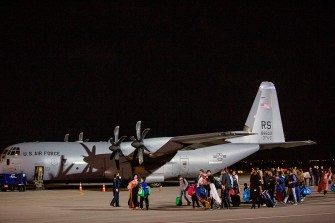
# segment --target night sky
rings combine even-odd
[[[296,156],[335,157],[333,150],[334,107],[333,102],[334,86],[334,8],[319,3],[302,5],[285,2],[270,5],[246,3],[191,1],[175,3],[160,1],[154,4],[141,1],[135,3],[119,1],[94,1],[82,3],[78,1],[65,1],[61,3],[12,3],[1,3],[1,49],[0,53],[1,67],[1,128],[0,149],[15,143],[33,141],[62,141],[66,133],[70,133],[70,141],[76,141],[80,132],[91,141],[105,141],[112,137],[115,126],[120,125],[121,135],[135,135],[135,123],[142,119],[142,128],[151,127],[148,137],[173,136],[235,130],[242,130],[260,83],[264,81],[273,81],[277,90],[286,140],[315,140],[319,145],[294,149]],[[278,159],[288,157],[288,150],[278,150]]]

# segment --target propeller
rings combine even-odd
[[[122,152],[121,147],[120,145],[122,141],[126,138],[126,136],[122,136],[119,140],[119,126],[116,126],[114,130],[114,139],[112,138],[109,140],[112,145],[108,148],[112,151],[112,153],[110,157],[111,160],[114,159],[116,163],[116,166],[118,170],[120,169],[119,166],[120,168],[119,162],[120,156],[124,156]]]
[[[143,140],[146,136],[150,129],[150,128],[145,129],[141,135],[141,121],[138,121],[136,125],[136,139],[133,135],[130,139],[133,141],[131,145],[135,148],[135,150],[133,154],[133,160],[135,160],[138,155],[139,161],[140,166],[143,162],[144,151],[150,152],[146,147],[144,144]]]

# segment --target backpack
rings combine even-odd
[[[187,191],[187,192],[189,196],[193,196],[195,192],[195,184],[194,184],[190,186],[189,187]]]

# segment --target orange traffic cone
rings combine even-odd
[[[82,183],[80,181],[79,190],[81,193],[82,191]]]
[[[105,186],[105,184],[103,182],[102,192],[105,192],[106,191]]]

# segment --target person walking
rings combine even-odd
[[[333,183],[332,182],[332,172],[330,166],[328,169],[323,171],[320,181],[320,183],[319,183],[321,186],[320,185],[318,191],[320,194],[321,190],[325,196],[329,188],[329,184]]]
[[[289,197],[292,193],[293,199],[293,205],[297,205],[296,188],[297,183],[298,181],[296,175],[294,174],[292,169],[291,169],[287,171],[289,175],[288,176],[288,188],[287,193],[283,202],[281,203],[285,205],[286,204]]]
[[[261,178],[257,171],[253,168],[252,169],[250,179],[250,198],[251,196],[252,204],[251,209],[256,209],[256,203],[259,209],[260,207],[260,194],[262,193],[262,189]]]
[[[208,194],[208,199],[210,202],[210,209],[214,209],[213,208],[214,201],[213,194],[215,194],[215,191],[211,192],[211,191],[213,187],[214,186],[215,189],[214,182],[215,180],[212,174],[211,175],[211,170],[207,170],[206,172],[208,181],[210,182],[205,186],[207,191],[208,191],[207,196]],[[211,187],[211,184],[214,185]]]
[[[183,196],[184,198],[187,202],[188,207],[191,203],[187,197],[187,190],[189,186],[188,181],[180,175],[178,175],[179,183],[180,187],[179,185],[180,197],[180,202],[182,206],[182,200]]]
[[[232,189],[232,184],[231,179],[228,173],[227,169],[222,169],[221,171],[221,175],[220,179],[221,183],[221,188],[222,203],[221,208],[223,208],[226,206],[228,210],[230,206],[230,189]]]
[[[149,210],[149,188],[146,182],[145,183],[146,178],[143,176],[142,178],[141,176],[140,189],[144,191],[143,194],[143,196],[140,196],[140,208],[142,211],[143,207],[143,201],[145,202],[146,206],[146,210]]]
[[[118,171],[117,173],[115,173],[113,181],[113,198],[110,204],[111,206],[116,207],[120,207],[119,202],[119,189],[121,185],[121,177]]]
[[[285,178],[282,173],[282,171],[280,171],[277,173],[276,182],[276,200],[279,204],[280,203],[283,201],[285,192]]]
[[[208,197],[207,192],[209,191],[206,191],[205,185],[209,183],[209,181],[207,179],[207,175],[203,173],[201,177],[199,179],[197,183],[196,192],[197,197],[198,195],[199,200],[204,206],[205,210],[209,209],[210,208],[210,204],[207,199]]]

